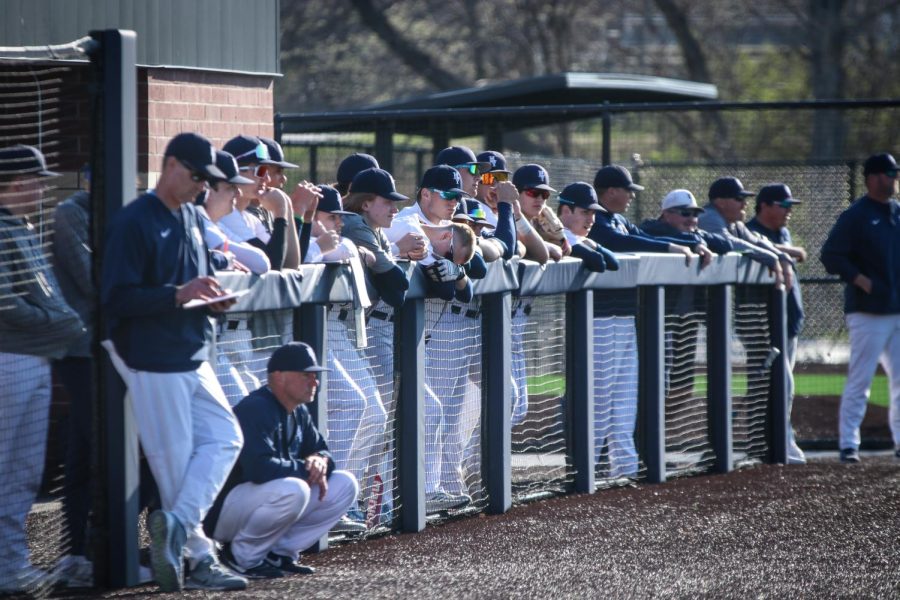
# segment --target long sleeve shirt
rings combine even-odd
[[[698,223],[700,229],[723,236],[733,244],[735,251],[746,253],[754,260],[763,264],[771,269],[775,268],[777,262],[781,261],[793,264],[792,260],[785,254],[779,250],[765,237],[748,229],[744,223],[739,221],[729,225],[713,205],[708,204],[704,213],[699,216]]]
[[[801,289],[799,277],[795,277],[792,286],[787,295],[787,337],[797,337],[803,328],[805,317],[803,306]],[[783,245],[792,245],[792,240],[789,230],[783,227],[776,232],[764,226],[755,216],[747,225],[748,229],[766,237],[774,244]],[[796,266],[792,266],[794,270],[796,273]]]
[[[827,271],[840,277],[846,284],[844,309],[846,313],[859,312],[879,314],[900,314],[900,205],[895,198],[884,204],[863,196],[840,215],[822,248],[820,258]],[[852,283],[860,273],[872,280],[872,293],[868,294]]]

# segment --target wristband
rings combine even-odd
[[[523,218],[516,222],[516,229],[519,234],[523,235],[527,235],[533,231],[532,227],[526,218]]]
[[[294,217],[295,221],[302,226],[304,224],[304,220],[302,215],[297,215],[295,212]]]

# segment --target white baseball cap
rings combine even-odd
[[[705,212],[705,209],[699,207],[694,196],[689,190],[683,189],[677,189],[669,192],[663,199],[661,203],[661,208],[663,211],[676,208],[685,209],[692,209],[698,213]]]

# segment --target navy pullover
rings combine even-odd
[[[820,258],[828,273],[839,275],[846,284],[844,313],[860,312],[878,314],[900,314],[900,205],[895,198],[884,204],[864,195],[840,215],[821,250]],[[872,280],[872,293],[868,294],[852,283],[860,272]]]
[[[787,297],[787,337],[797,337],[802,330],[805,320],[799,276],[796,276]],[[792,245],[792,240],[788,229],[783,227],[778,231],[773,231],[762,224],[755,216],[747,224],[747,228],[768,238],[775,245]],[[796,265],[792,265],[793,271],[797,273]]]
[[[110,227],[104,253],[101,300],[109,319],[109,332],[118,352],[129,367],[137,370],[155,372],[183,372],[195,370],[205,361],[210,360],[213,335],[213,322],[205,308],[185,310],[175,305],[176,287],[197,277],[213,275],[204,238],[203,220],[192,203],[184,204],[174,213],[152,192],[147,192],[118,211]]]

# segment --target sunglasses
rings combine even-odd
[[[205,176],[185,161],[178,159],[179,163],[186,169],[190,172],[190,177],[192,181],[196,183],[207,180]]]
[[[774,202],[773,204],[787,210],[791,210],[795,204],[789,201],[780,201],[778,202]]]
[[[536,189],[531,188],[526,190],[525,188],[524,193],[535,198],[540,197],[545,200],[549,199],[550,192],[546,190]]]
[[[265,177],[270,174],[269,165],[257,165],[255,166],[248,166],[238,168],[242,172],[248,172],[252,171],[253,175],[261,179],[267,178]]]
[[[469,211],[468,216],[476,220],[486,220],[486,214],[483,208],[480,207]]]
[[[509,174],[501,172],[486,172],[481,174],[481,182],[485,185],[493,185],[499,182],[505,182],[509,181]]]
[[[471,175],[476,176],[479,168],[477,163],[468,163],[464,164],[456,165],[452,168],[463,169],[469,172]]]
[[[249,151],[243,153],[235,157],[236,160],[253,156],[260,160],[270,160],[270,155],[267,147],[264,143],[260,142],[255,148]]]
[[[434,188],[428,188],[431,192],[436,193],[443,199],[446,200],[458,201],[460,198],[459,192],[451,191],[444,191]]]
[[[682,217],[688,218],[689,217],[696,217],[699,215],[696,211],[689,209],[669,209],[667,212],[680,215]]]
[[[894,179],[898,177],[898,171],[897,169],[893,169],[891,170],[887,170],[883,173],[887,176],[892,179]]]

